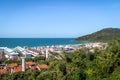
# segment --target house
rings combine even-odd
[[[6,74],[7,73],[7,69],[0,69],[0,74]]]
[[[41,69],[48,69],[48,65],[44,64],[40,64],[37,66]]]
[[[28,70],[38,70],[36,66],[36,63],[31,61],[27,62],[25,62],[25,66],[23,67],[25,67],[25,71]],[[16,65],[18,66],[14,66],[12,74],[14,72],[23,72],[22,69],[23,68],[22,65]],[[13,67],[13,66],[12,65],[12,67]]]
[[[14,72],[23,72],[22,69],[22,65],[18,65],[17,68],[14,69]],[[28,70],[29,68],[30,67],[26,66],[25,69]]]
[[[6,70],[7,69],[9,73],[13,73],[15,68],[17,68],[18,64],[16,63],[11,63],[13,64],[9,64],[6,66]]]
[[[36,63],[31,61],[27,62],[26,63],[26,67],[27,67],[34,70],[35,68],[36,70]]]
[[[18,72],[16,73],[20,72],[24,72],[21,70],[23,69],[22,64],[12,63],[11,64],[1,65],[0,66],[0,74],[3,74],[10,73],[10,74],[14,73]],[[31,61],[27,61],[29,62],[25,62],[25,67],[24,65],[25,71],[30,70],[35,70],[48,69],[48,65],[44,64],[42,64],[36,65],[36,63]]]
[[[12,49],[5,47],[4,49],[5,57],[9,59],[17,59],[19,54],[13,51]]]
[[[0,59],[3,59],[4,57],[4,49],[0,48]]]
[[[29,53],[33,53],[31,54],[35,57],[39,55],[40,51],[35,49],[30,48],[26,48]]]
[[[19,52],[24,52],[25,50],[25,49],[19,46],[17,46],[14,50],[18,51]]]
[[[32,53],[30,53],[25,49],[19,46],[14,49],[14,50],[20,53],[25,57],[31,58],[32,57],[33,57]]]
[[[14,72],[22,72],[22,65],[19,65],[18,67],[14,69]]]

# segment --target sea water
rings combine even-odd
[[[76,42],[72,41],[75,39],[73,38],[0,38],[0,47],[6,47],[13,48],[17,46],[21,46],[22,47],[26,46],[30,47],[45,46],[60,45],[64,45],[79,44],[83,44],[83,42]]]

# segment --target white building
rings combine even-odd
[[[18,58],[18,56],[19,54],[15,52],[13,52],[15,51],[9,48],[5,47],[4,49],[5,57],[10,59],[14,59]]]
[[[29,58],[33,57],[32,53],[30,53],[25,49],[19,46],[15,48],[15,51],[17,51],[21,53],[24,57],[29,57]]]
[[[19,46],[18,46],[14,49],[16,50],[20,52],[26,51],[25,50],[25,49]]]

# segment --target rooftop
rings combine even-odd
[[[27,64],[25,65],[35,65],[37,63],[30,61],[25,63]]]
[[[9,64],[8,63],[7,68],[13,68],[18,66],[18,64],[16,63],[11,63],[13,64]]]
[[[37,66],[41,69],[47,69],[48,67],[48,65],[44,64],[40,64]]]
[[[7,72],[7,70],[5,69],[1,69],[0,72],[0,74],[6,74]]]

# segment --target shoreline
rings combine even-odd
[[[26,47],[28,46],[23,47],[17,46],[14,48],[4,47],[0,47],[0,54],[2,58],[5,58],[9,60],[11,59],[16,60],[22,58],[20,57],[33,58],[43,55],[47,59],[48,57],[53,55],[53,53],[59,53],[57,54],[64,52],[62,51],[67,51],[67,52],[71,51],[75,51],[76,50],[88,48],[90,51],[90,52],[94,52],[95,47],[96,48],[100,49],[104,49],[105,47],[102,46],[107,44],[105,43],[87,43],[85,44],[79,44],[65,45],[59,45],[45,46],[31,47]]]

